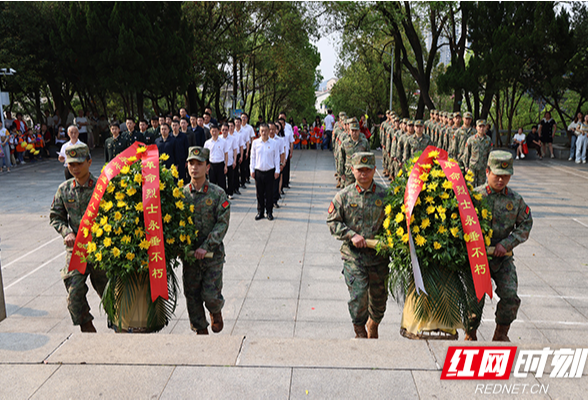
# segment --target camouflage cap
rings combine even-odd
[[[511,152],[501,150],[498,150],[490,152],[488,160],[488,166],[492,172],[496,175],[513,175],[513,156]]]
[[[352,156],[351,161],[351,165],[356,169],[363,168],[367,168],[374,169],[376,164],[375,157],[374,153],[368,152],[357,152]]]
[[[483,119],[479,119],[478,121],[477,119],[476,126],[479,126],[486,125],[486,121]]]
[[[414,121],[412,120],[408,120],[407,123],[409,126],[412,125],[414,125]]]
[[[66,163],[70,164],[71,163],[82,163],[91,157],[90,151],[87,145],[82,143],[80,143],[69,147],[65,150],[66,156]]]
[[[415,120],[414,122],[414,126],[423,126],[423,121],[419,119],[420,120]]]
[[[200,147],[201,146],[194,146],[189,148],[187,160],[188,161],[195,159],[196,160],[206,162],[209,160],[209,149]]]
[[[448,118],[451,119],[455,117],[455,114],[451,112],[448,112],[447,115]]]
[[[461,113],[458,111],[456,112],[454,112],[453,115],[454,119],[456,117],[461,117]]]
[[[437,114],[437,110],[435,109],[434,109],[430,111],[430,115],[435,115]]]
[[[473,116],[471,112],[467,112],[465,113],[464,114],[464,118],[474,119],[473,118]]]
[[[349,124],[353,122],[354,118],[347,118],[345,121],[346,124]]]
[[[359,124],[357,121],[353,121],[349,123],[349,126],[350,130],[358,130],[360,129]]]
[[[339,118],[346,118],[347,116],[345,112],[341,111],[339,114]]]
[[[385,114],[386,116],[387,114],[387,116],[391,114],[391,111],[389,110],[387,110]]]

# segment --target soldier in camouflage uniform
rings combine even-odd
[[[339,147],[341,142],[340,137],[344,129],[344,122],[347,117],[345,112],[339,112],[339,121],[335,124],[333,132],[333,138],[332,142],[333,148],[333,153],[335,164],[335,171],[338,171],[338,155]],[[335,178],[337,183],[336,187],[339,188],[341,187],[340,183],[340,179],[337,172],[335,172]]]
[[[357,338],[378,338],[378,326],[384,315],[386,308],[387,293],[385,281],[389,271],[387,258],[377,254],[375,250],[368,248],[365,239],[373,239],[380,229],[385,217],[384,209],[385,205],[386,187],[374,181],[375,167],[375,155],[367,152],[357,152],[352,159],[352,169],[356,179],[355,183],[338,192],[329,206],[327,221],[331,234],[336,238],[343,241],[340,249],[344,265],[343,272],[350,295],[348,307]]]
[[[417,120],[414,122],[415,130],[415,134],[408,137],[405,144],[404,149],[403,160],[408,160],[413,157],[417,153],[424,150],[427,146],[431,145],[431,141],[428,135],[423,133],[424,129],[423,120]]]
[[[116,157],[120,153],[126,149],[131,145],[128,136],[120,134],[120,126],[116,123],[110,123],[110,131],[113,136],[105,140],[104,149],[105,162],[107,163]]]
[[[470,170],[474,173],[474,186],[483,185],[486,179],[485,171],[485,167],[488,161],[488,157],[492,146],[491,140],[485,133],[485,120],[478,120],[476,126],[477,133],[466,141],[465,151],[462,157],[462,162],[465,167],[466,172]]]
[[[58,189],[50,209],[50,224],[63,236],[66,249],[66,261],[65,266],[61,271],[61,275],[68,293],[67,302],[69,311],[74,325],[80,325],[81,332],[96,332],[86,295],[88,291],[86,281],[89,275],[92,285],[101,298],[107,283],[106,271],[96,268],[91,264],[87,264],[86,272],[82,274],[77,270],[69,271],[69,266],[76,237],[81,221],[92,196],[97,179],[89,171],[92,162],[89,148],[84,144],[80,143],[69,147],[66,151],[66,160],[70,172],[74,177],[61,184]]]
[[[449,136],[449,140],[448,151],[449,157],[456,159],[458,150],[457,147],[457,133],[461,128],[462,117],[460,112],[454,112],[453,125],[450,130]]]
[[[183,261],[183,282],[191,328],[199,334],[208,334],[208,324],[205,313],[204,305],[210,313],[212,331],[216,333],[220,332],[224,325],[221,311],[225,303],[222,293],[223,282],[222,278],[225,256],[223,240],[228,229],[230,216],[230,205],[225,191],[206,179],[206,174],[210,166],[209,161],[209,150],[201,147],[190,147],[188,153],[188,170],[192,181],[184,187],[184,194],[187,201],[194,206],[193,219],[198,225],[198,236],[193,245],[196,261]],[[205,258],[206,253],[213,253],[212,258]]]
[[[401,168],[407,160],[404,158],[405,150],[406,145],[410,137],[414,135],[415,130],[414,129],[414,120],[407,120],[406,125],[405,123],[406,129],[406,133],[402,136],[397,145],[396,156],[399,162]]]
[[[490,274],[496,286],[496,293],[500,299],[497,303],[495,317],[496,327],[492,341],[509,341],[508,332],[511,324],[516,318],[521,301],[517,294],[518,282],[513,256],[508,255],[514,248],[528,239],[533,223],[531,211],[523,199],[519,194],[507,187],[509,181],[513,173],[513,157],[510,152],[502,151],[494,151],[490,153],[487,170],[487,184],[478,187],[474,190],[485,197],[492,215],[491,229],[493,230],[490,241],[490,245],[495,247],[494,253],[489,260]],[[473,324],[470,331],[466,333],[466,340],[477,340],[477,330],[482,317],[481,313],[472,317]],[[479,305],[482,311],[484,304],[484,298]]]
[[[342,186],[344,187],[355,182],[355,178],[351,166],[351,159],[353,155],[358,152],[365,152],[369,150],[369,144],[364,135],[363,139],[360,135],[359,125],[356,121],[349,123],[349,127],[351,134],[343,142],[340,147],[339,154],[339,159],[338,163],[339,167],[338,173],[342,180]]]
[[[465,151],[465,146],[468,139],[475,134],[476,131],[472,125],[472,116],[471,112],[466,112],[464,115],[463,124],[461,128],[457,130],[455,134],[456,138],[455,140],[456,156],[454,157],[458,162],[460,164],[460,168],[464,171],[465,167],[462,163],[462,158]]]

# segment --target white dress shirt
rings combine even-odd
[[[270,139],[264,142],[261,137],[252,142],[251,148],[250,165],[252,171],[258,170],[263,171],[268,171],[275,168],[275,173],[280,173],[280,156],[277,142]]]
[[[325,131],[333,131],[334,117],[330,114],[326,116],[324,120],[325,126]]]
[[[59,153],[59,156],[66,158],[66,154],[65,152],[67,148],[74,145],[74,143],[71,143],[71,140],[63,144]],[[84,144],[83,142],[78,139],[78,140],[75,144],[75,145],[80,144]],[[64,162],[64,167],[66,167],[68,166],[67,162]]]
[[[291,143],[295,142],[294,141],[294,135],[292,127],[289,123],[286,123],[284,129],[284,137],[286,140],[286,148],[287,146],[286,154],[286,158],[289,158]]]
[[[238,138],[233,135],[229,134],[228,134],[226,138],[222,138],[227,142],[228,164],[227,166],[232,166],[234,162],[234,152],[235,150],[239,151],[238,140]]]
[[[226,140],[219,136],[215,142],[212,137],[205,142],[204,147],[210,150],[209,161],[211,163],[216,163],[225,162],[225,153],[228,153],[228,144]]]
[[[253,139],[251,138],[255,138],[255,132],[251,125],[247,124],[245,125],[243,125],[241,129],[241,132],[244,132],[246,137],[246,141],[249,142]]]

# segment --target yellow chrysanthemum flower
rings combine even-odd
[[[458,237],[459,229],[458,227],[455,227],[450,229],[451,234],[455,237]]]
[[[131,241],[131,237],[128,235],[124,235],[121,240],[122,243],[125,244],[129,244]]]
[[[428,163],[424,164],[421,164],[421,167],[427,170],[427,171],[431,169],[432,167],[432,165]]]
[[[410,222],[411,225],[414,223],[415,217],[414,215],[411,215]]]
[[[187,235],[186,238],[187,244],[190,245],[191,243],[191,239],[189,235]]]
[[[181,197],[181,193],[180,189],[176,187],[176,188],[173,189],[173,197],[178,198],[179,198]]]
[[[490,237],[486,236],[485,235],[484,241],[485,239],[485,244],[486,246],[490,246],[491,245],[491,241]]]
[[[402,204],[401,209],[401,211],[403,214],[406,213],[406,205],[404,204]]]
[[[138,202],[135,206],[135,210],[139,212],[143,212],[143,204],[142,202]]]
[[[417,162],[419,157],[417,156],[416,156],[412,158],[411,161],[412,163],[416,163]]]
[[[146,151],[146,147],[144,146],[139,146],[137,149],[137,154],[144,153]]]
[[[405,243],[408,243],[409,239],[409,236],[407,232],[406,235],[405,233],[402,237],[402,241]]]
[[[100,227],[95,221],[91,228],[91,232],[95,234]]]
[[[119,249],[116,247],[115,246],[112,250],[112,252],[113,256],[117,258],[119,257],[121,253]]]
[[[384,220],[383,225],[384,229],[388,229],[390,224],[390,219],[389,217]]]
[[[96,251],[97,250],[97,246],[96,243],[92,242],[89,242],[87,246],[87,251],[88,253],[92,253]]]
[[[394,246],[394,242],[391,237],[388,237],[387,240],[387,245],[389,249],[392,249]]]
[[[143,175],[137,174],[134,177],[134,182],[139,183],[137,184],[141,184],[143,179],[142,176]]]
[[[445,177],[445,175],[442,170],[435,168],[437,169],[433,169],[429,174],[435,178],[441,178]]]
[[[128,161],[133,162],[137,161],[137,157],[136,156],[132,156],[128,158]]]
[[[163,191],[165,188],[165,184],[162,182],[160,182],[159,187],[160,187],[160,191]]]
[[[165,153],[164,153],[160,155],[159,159],[163,161],[167,161],[169,159],[169,155],[168,155]]]
[[[452,219],[457,219],[458,216],[457,213],[452,213],[451,216]]]
[[[190,212],[191,212],[193,213],[195,209],[194,205],[192,203],[189,208]]]
[[[415,238],[415,242],[418,246],[422,247],[426,242],[426,240],[423,236],[419,235],[418,234]]]
[[[106,237],[103,242],[104,246],[106,247],[110,247],[112,243],[112,240],[108,237]]]
[[[401,227],[399,227],[396,231],[396,235],[400,237],[402,237],[404,234],[404,229]]]
[[[170,222],[172,218],[170,214],[166,214],[163,219],[165,223],[169,223]]]
[[[489,229],[488,233],[488,237],[491,238],[492,238],[493,234],[493,229]]]
[[[428,157],[430,157],[434,159],[435,159],[439,156],[439,152],[435,150],[428,152]]]
[[[181,210],[185,209],[184,208],[184,203],[180,200],[175,203],[176,208],[177,208]]]
[[[436,208],[439,214],[443,214],[446,213],[447,210],[441,205],[437,206]]]
[[[101,217],[100,221],[100,225],[102,225],[102,226],[108,223],[108,217],[106,216],[102,216],[104,217]]]
[[[403,172],[403,171],[404,170],[400,169],[397,175],[397,177],[398,177],[402,176]]]
[[[484,219],[488,219],[488,210],[486,209],[482,209],[482,218]]]
[[[397,194],[400,190],[401,189],[400,186],[396,186],[394,189],[394,194]]]
[[[442,247],[440,243],[436,241],[433,244],[433,246],[435,250],[439,250]]]
[[[433,182],[429,183],[426,190],[428,191],[426,192],[432,192],[436,190],[438,186],[438,183],[436,182]]]
[[[96,253],[95,256],[94,256],[97,261],[102,261],[102,253],[100,252],[98,253]]]
[[[183,179],[179,179],[177,185],[179,188],[183,188],[184,184],[184,180]]]
[[[120,226],[113,232],[117,235],[120,235],[122,232],[122,228]]]
[[[418,234],[420,231],[420,229],[418,225],[414,225],[413,227],[412,225],[412,230],[414,234]]]
[[[474,193],[472,194],[474,198],[478,201],[481,201],[482,199],[482,195],[479,193]]]
[[[100,228],[99,227],[95,233],[96,237],[101,237],[103,234],[103,229]]]
[[[122,188],[126,188],[128,184],[127,183],[125,179],[121,179],[120,186]]]
[[[438,233],[443,234],[447,232],[447,229],[444,227],[446,226],[440,225],[438,229]]]
[[[135,258],[135,254],[130,252],[129,251],[126,255],[126,259],[130,261],[131,261]]]
[[[185,227],[186,225],[185,221],[181,220],[179,223],[179,224],[181,227]]]
[[[434,204],[434,198],[431,196],[426,196],[425,198],[425,202],[430,204]]]
[[[427,182],[429,177],[429,174],[425,172],[423,172],[419,177],[419,179],[423,182]]]
[[[108,233],[112,231],[112,226],[110,224],[106,224],[106,226],[105,224],[103,228],[104,230],[104,231]]]
[[[443,182],[442,186],[445,190],[449,190],[453,188],[453,186],[452,182],[451,182],[447,180]]]
[[[114,218],[116,221],[120,221],[122,218],[122,214],[118,211],[116,211],[114,215]]]
[[[404,214],[401,212],[396,214],[395,219],[396,223],[401,223],[404,219]]]
[[[124,174],[128,174],[130,170],[130,166],[126,165],[128,166],[125,166],[121,169],[120,173]]]
[[[114,185],[111,183],[109,183],[107,187],[107,193],[112,194],[115,190],[116,189]]]
[[[127,206],[126,202],[122,201],[118,201],[117,203],[117,207],[119,208],[123,208]]]
[[[466,174],[465,178],[466,182],[473,182],[474,180],[473,175]]]
[[[392,208],[392,207],[389,203],[385,208],[385,215],[390,215]],[[192,206],[190,207],[192,208]],[[192,209],[190,210],[192,211]]]
[[[173,238],[168,238],[167,240],[166,238],[166,243],[171,245],[172,244],[176,243],[175,242],[175,239]]]
[[[136,237],[140,237],[144,236],[144,234],[143,229],[139,227],[135,229],[134,233]]]
[[[151,244],[149,240],[144,239],[140,242],[139,246],[141,249],[148,250]]]
[[[181,234],[179,238],[181,242],[184,242],[186,239],[186,235],[182,234]]]
[[[137,192],[135,188],[133,187],[129,187],[127,190],[127,194],[128,196],[132,196]]]
[[[139,217],[136,217],[135,220],[135,225],[138,225],[140,221]]]
[[[449,198],[450,197],[448,193],[447,192],[443,192],[439,197],[444,200]]]
[[[426,218],[422,220],[421,224],[421,228],[424,229],[425,229],[430,226],[430,220],[427,218]]]
[[[420,197],[417,197],[417,200],[415,202],[415,206],[419,206],[418,205],[422,204]]]
[[[433,206],[428,206],[426,210],[427,214],[431,214],[435,212],[436,208]]]
[[[101,206],[104,211],[107,212],[113,207],[113,202],[111,201],[107,201],[109,202],[106,202]]]
[[[466,233],[464,235],[464,240],[467,244],[470,240],[470,235]]]

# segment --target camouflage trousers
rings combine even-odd
[[[514,263],[513,257],[504,257],[490,261],[490,267],[491,277],[494,281],[496,286],[496,293],[500,299],[497,304],[495,316],[495,320],[496,324],[505,325],[510,325],[516,318],[521,301],[517,294],[518,284],[518,280]],[[479,326],[482,315],[474,317],[472,325],[475,330]],[[480,303],[480,309],[483,309],[484,303],[484,297]]]
[[[88,263],[85,273],[81,274],[78,270],[68,271],[69,264],[72,253],[71,248],[67,248],[66,259],[66,265],[61,271],[61,277],[65,285],[68,294],[67,301],[67,306],[71,316],[74,325],[82,325],[95,319],[90,312],[90,307],[87,300],[88,287],[86,281],[89,275],[92,286],[101,298],[108,281],[105,271],[97,268]]]
[[[386,310],[387,292],[385,285],[385,280],[389,272],[388,263],[370,266],[364,266],[354,262],[348,261],[344,261],[344,267],[343,272],[350,296],[348,303],[348,308],[353,324],[358,325],[365,325],[369,317],[376,322],[380,323]]]
[[[205,305],[208,311],[213,314],[221,312],[225,302],[224,298],[221,293],[223,284],[222,278],[223,274],[223,263],[207,265],[200,260],[193,264],[184,264],[183,269],[183,283],[189,317],[191,325],[194,330],[207,328],[208,324],[204,308]]]
[[[475,169],[471,168],[472,171],[474,175],[474,178],[473,187],[476,187],[485,184],[487,178],[485,169]]]

